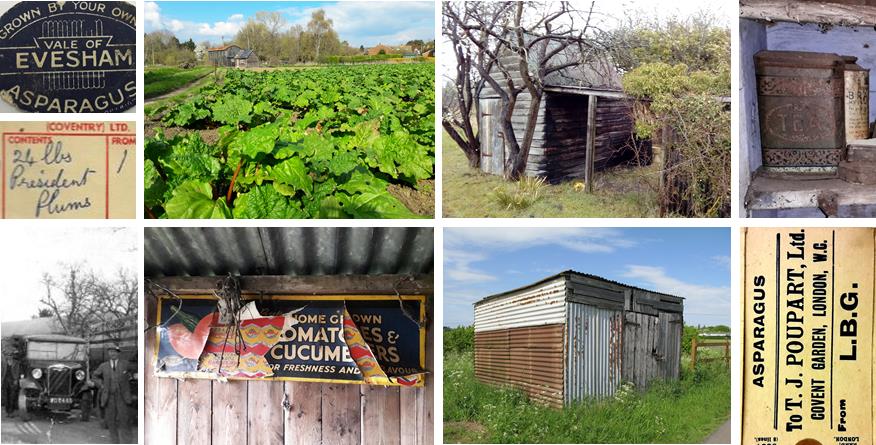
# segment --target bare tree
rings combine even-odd
[[[46,295],[40,301],[44,306],[39,313],[51,312],[66,334],[87,337],[94,333],[95,326],[112,327],[114,323],[124,324],[124,320],[137,315],[137,301],[138,287],[136,275],[129,271],[120,270],[114,278],[105,278],[77,264],[62,266],[62,272],[54,276],[48,273],[43,274],[42,282],[46,290]]]
[[[444,7],[443,13],[467,44],[475,48],[471,64],[481,78],[500,99],[499,125],[504,135],[506,156],[505,175],[515,181],[524,174],[543,96],[546,77],[570,68],[586,64],[601,57],[605,50],[599,39],[602,32],[591,24],[594,1],[586,11],[579,11],[568,2],[509,2],[496,3],[488,2],[466,2],[458,6]],[[524,96],[528,101],[522,141],[519,141],[511,120],[519,101],[524,107]],[[466,88],[464,83],[459,87]]]
[[[484,81],[473,68],[473,63],[483,57],[480,48],[470,44],[458,22],[450,17],[465,17],[466,10],[460,7],[458,3],[444,2],[442,7],[443,11],[442,33],[450,42],[456,62],[455,76],[452,80],[453,90],[445,89],[445,98],[442,102],[442,126],[447,133],[466,155],[470,167],[479,168],[481,152],[479,136],[472,121],[472,111],[474,107],[476,116],[480,110],[477,98],[483,89]]]

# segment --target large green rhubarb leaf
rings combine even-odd
[[[307,217],[306,212],[302,211],[297,202],[290,200],[275,190],[272,186],[266,184],[253,188],[249,192],[238,195],[234,203],[234,208],[233,213],[235,218],[260,219],[290,219],[303,218]]]
[[[196,181],[187,181],[174,189],[172,198],[164,205],[168,218],[201,219],[222,219],[231,218],[231,213],[222,198],[216,200],[212,199],[212,189],[209,183]]]

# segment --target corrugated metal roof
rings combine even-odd
[[[619,282],[595,275],[584,273],[570,269],[545,278],[531,284],[526,285],[507,291],[487,296],[472,304],[477,305],[493,299],[524,290],[528,288],[537,286],[560,277],[564,277],[568,278],[571,274],[574,274],[628,288],[676,298],[684,299],[684,297],[663,293],[626,284]]]
[[[229,274],[240,275],[325,275],[431,274],[433,270],[433,228],[380,228],[358,227],[337,228],[331,227],[308,228],[262,227],[151,228],[145,228],[144,270],[146,276],[220,276]]]

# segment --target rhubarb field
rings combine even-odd
[[[434,177],[434,64],[398,64],[253,72],[240,70],[229,70],[222,83],[207,85],[184,102],[153,111],[162,121],[154,137],[146,139],[144,168],[145,204],[148,218],[405,218],[418,217],[388,189],[415,189]],[[219,136],[206,142],[200,131],[217,131]]]

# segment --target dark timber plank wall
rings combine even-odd
[[[555,324],[533,327],[524,327],[475,332],[474,346],[475,352],[475,376],[483,382],[495,385],[510,385],[524,391],[531,399],[555,407],[563,407],[564,357],[564,324]]]
[[[545,93],[540,106],[525,174],[532,176],[544,176],[551,182],[583,177],[585,165],[586,128],[588,96],[553,93]],[[600,98],[597,103],[596,156],[593,169],[600,171],[634,159],[637,153],[632,149],[634,141],[630,101],[620,99]],[[531,101],[528,93],[523,93],[518,96],[512,120],[518,142],[522,143],[526,126],[528,112]],[[642,163],[650,163],[651,147],[649,142],[640,142]],[[498,128],[498,114],[484,117],[491,119],[491,124]]]
[[[342,444],[430,445],[434,442],[433,422],[434,375],[428,375],[423,388],[408,388],[302,382],[234,381],[225,383],[202,380],[178,381],[154,376],[155,331],[151,328],[145,336],[144,409],[144,439],[146,444],[278,444],[293,445]],[[263,292],[298,294],[393,294],[392,286],[401,277],[394,275],[358,276],[243,277],[240,283],[244,294]],[[155,280],[164,286],[181,294],[205,294],[214,290],[217,277],[168,277]],[[432,276],[419,275],[416,284],[428,296],[427,318],[432,319]],[[427,325],[426,370],[434,370],[434,326]],[[156,304],[147,292],[144,315],[147,326],[155,322]],[[288,402],[288,409],[284,409],[284,401]]]

